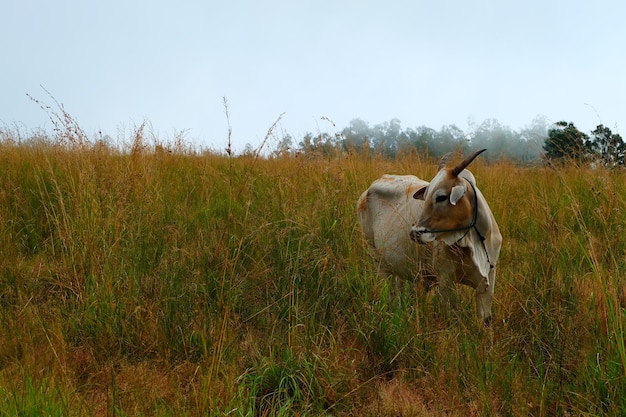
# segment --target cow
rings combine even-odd
[[[465,168],[486,149],[473,153],[453,168],[447,166],[448,154],[441,159],[437,173],[430,183],[411,175],[384,175],[373,183],[360,197],[357,203],[358,219],[371,254],[379,265],[381,275],[413,280],[420,274],[427,288],[435,280],[445,302],[450,305],[456,304],[452,286],[456,282],[475,288],[476,314],[487,326],[491,321],[491,311],[496,275],[496,265],[500,252],[502,237],[495,219],[483,195],[477,187],[474,175]]]

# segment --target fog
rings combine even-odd
[[[423,125],[415,127],[403,127],[401,121],[395,118],[389,121],[373,124],[359,118],[351,120],[347,127],[339,128],[334,132],[307,133],[300,138],[295,138],[289,134],[282,134],[273,153],[295,152],[299,153],[316,152],[329,152],[339,149],[343,151],[372,152],[392,158],[401,153],[408,152],[419,152],[430,156],[437,157],[451,151],[464,151],[486,148],[490,151],[486,156],[487,160],[506,159],[521,162],[528,162],[540,159],[543,147],[551,125],[544,116],[538,116],[522,129],[516,130],[504,125],[493,119],[488,119],[478,124],[471,120],[465,130],[453,124],[435,128]],[[249,144],[245,152],[251,152],[252,148]]]

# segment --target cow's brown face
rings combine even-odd
[[[438,239],[445,240],[453,234],[455,235],[471,224],[473,212],[471,203],[468,197],[468,183],[464,178],[452,175],[451,169],[443,168],[433,179],[428,187],[419,190],[414,194],[414,198],[424,200],[423,210],[417,224],[412,228],[411,238],[419,243],[427,243]]]
[[[439,171],[428,186],[416,191],[413,198],[424,201],[423,210],[417,224],[411,227],[410,238],[419,243],[425,243],[440,240],[450,244],[461,238],[472,224],[473,218],[473,210],[468,195],[475,190],[468,190],[469,182],[459,174],[484,150],[474,152],[453,168],[447,168],[446,164],[449,154],[445,155],[441,160],[439,166]]]

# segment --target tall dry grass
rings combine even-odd
[[[402,303],[388,303],[389,283],[378,277],[361,239],[354,207],[360,193],[382,173],[415,174],[428,179],[434,175],[436,163],[411,153],[392,161],[369,155],[352,154],[283,156],[274,158],[230,157],[153,144],[139,127],[123,150],[84,140],[17,141],[4,131],[0,154],[0,409],[3,415],[245,415],[430,416],[449,415],[623,415],[626,405],[626,351],[624,347],[626,175],[622,170],[605,171],[573,166],[556,169],[473,162],[472,169],[505,237],[497,277],[493,327],[486,329],[474,319],[472,293],[459,287],[461,302],[456,315],[445,314],[436,291],[426,294],[412,282],[403,283]]]

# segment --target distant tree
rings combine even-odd
[[[246,143],[245,147],[242,153],[242,156],[254,156],[255,154],[255,150],[253,146],[249,143]]]
[[[302,151],[319,151],[322,143],[326,149],[332,141],[341,145],[342,151],[370,152],[394,159],[399,153],[416,152],[422,155],[437,157],[451,151],[465,152],[470,149],[488,148],[490,158],[494,159],[505,158],[526,163],[538,159],[541,153],[541,148],[546,138],[548,125],[545,118],[536,118],[530,126],[520,131],[515,131],[493,119],[489,119],[478,125],[472,122],[467,133],[454,124],[442,126],[439,131],[426,126],[402,129],[400,120],[395,119],[371,126],[363,119],[354,119],[330,141],[322,134],[315,137],[308,133],[299,144]]]
[[[469,144],[464,131],[455,125],[455,124],[442,126],[441,130],[435,133],[433,140],[429,146],[429,153],[433,156],[440,156],[448,152],[467,149]]]
[[[522,139],[529,142],[534,142],[538,145],[539,149],[544,142],[547,136],[548,128],[550,124],[546,116],[538,115],[532,120],[531,124],[521,129],[520,134]]]
[[[360,119],[352,119],[348,127],[342,130],[339,136],[344,150],[353,149],[362,150],[366,147],[378,154],[384,155],[391,158],[395,157],[399,149],[403,147],[408,140],[408,136],[402,129],[400,120],[396,119],[375,125],[372,127],[366,122]]]
[[[361,119],[352,119],[347,127],[342,130],[341,134],[343,138],[343,149],[361,149],[366,143],[368,148],[372,132],[369,124]]]
[[[412,152],[418,149],[413,145],[411,136],[414,131],[409,128],[400,131],[397,140],[397,152],[400,153]]]
[[[400,119],[395,118],[390,121],[375,125],[372,131],[373,143],[375,150],[389,157],[395,157],[400,146],[400,140],[402,131]]]
[[[307,132],[299,143],[299,149],[303,152],[305,153],[313,150],[315,146],[314,143],[314,137],[312,133],[308,132]]]
[[[292,150],[293,142],[293,137],[289,133],[285,133],[280,141],[277,146],[276,150],[272,151],[274,156],[282,156],[289,155]]]
[[[623,166],[625,162],[626,145],[619,134],[613,134],[609,128],[604,126],[601,123],[592,133],[592,140],[594,149],[599,155],[603,165],[607,167]]]
[[[306,154],[309,153],[329,155],[338,150],[340,143],[335,135],[334,137],[327,133],[321,133],[317,135],[313,135],[312,133],[306,133],[300,143],[299,141],[299,151]]]
[[[520,141],[513,151],[516,159],[523,162],[528,162],[539,159],[542,149],[542,145],[544,144],[547,137],[549,124],[546,116],[539,115],[528,125],[520,130]]]
[[[589,136],[577,129],[574,124],[563,121],[560,121],[555,124],[555,128],[549,129],[547,138],[543,147],[547,159],[554,160],[566,160],[568,159],[580,161],[584,160],[589,154],[593,152],[593,145],[589,138]]]
[[[474,131],[471,138],[471,145],[473,149],[478,149],[487,148],[489,151],[489,157],[494,158],[506,157],[511,158],[512,153],[510,149],[520,141],[520,134],[511,130],[508,126],[504,126],[494,119],[487,119],[479,126]]]

